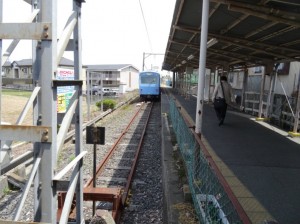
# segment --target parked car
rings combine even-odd
[[[112,90],[108,88],[102,88],[103,95],[106,96],[113,96],[117,95],[117,92]]]
[[[100,87],[98,86],[93,86],[90,91],[91,91],[91,94],[94,95],[99,95],[100,93]],[[89,93],[88,90],[87,93]]]
[[[92,95],[100,95],[102,90],[103,96],[115,96],[117,95],[117,91],[113,90],[109,88],[102,88],[99,86],[93,86],[91,90]]]

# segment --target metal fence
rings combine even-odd
[[[285,130],[293,130],[295,119],[295,115],[297,102],[297,98],[294,96],[291,97],[280,94],[274,94],[274,98],[272,106],[269,117],[270,117],[270,123],[279,127]],[[245,112],[255,116],[259,114],[259,104],[260,92],[245,92]],[[267,117],[267,100],[268,94],[264,92],[263,99],[263,109],[262,113]],[[298,130],[300,127],[300,125],[298,125]]]
[[[249,223],[245,214],[241,214],[241,209],[243,211],[237,201],[231,193],[228,193],[228,187],[226,187],[226,182],[205,148],[204,145],[199,142],[199,138],[188,125],[181,113],[174,100],[170,100],[170,116],[173,130],[176,136],[177,143],[186,167],[188,183],[190,188],[195,209],[201,223],[225,224],[234,223]]]

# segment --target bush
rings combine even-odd
[[[109,109],[114,109],[116,106],[116,101],[111,99],[103,99],[105,100],[96,102],[96,106],[99,108],[101,108],[101,102],[103,102],[103,110],[105,111]]]

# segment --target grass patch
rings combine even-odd
[[[3,195],[9,195],[7,194],[11,193],[11,191],[9,187],[5,187],[3,190]]]
[[[73,161],[76,157],[75,155],[70,155],[69,160],[69,162]]]
[[[3,95],[14,96],[18,96],[28,98],[31,96],[32,92],[30,91],[19,90],[11,89],[2,89],[2,93]]]
[[[127,104],[123,106],[122,109],[123,110],[128,110],[130,108],[128,104]]]
[[[173,205],[173,208],[177,210],[179,214],[179,223],[184,224],[195,224],[199,223],[197,217],[196,213],[192,205],[193,204],[187,203],[180,203]]]

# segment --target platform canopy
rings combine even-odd
[[[210,0],[209,5],[209,13],[208,36],[207,40],[211,43],[207,51],[206,68],[222,67],[229,69],[251,67],[263,65],[272,64],[279,62],[300,61],[300,0]],[[176,3],[164,60],[162,68],[169,71],[177,71],[182,70],[186,67],[198,68],[199,62],[200,39],[202,11],[202,0],[177,0]]]

